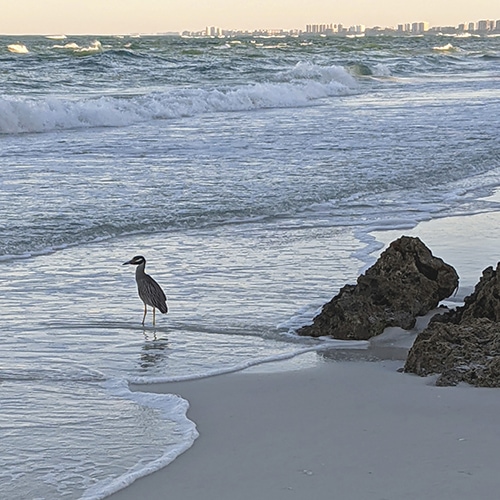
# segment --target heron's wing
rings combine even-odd
[[[138,290],[140,298],[147,304],[158,309],[163,313],[167,312],[166,300],[166,296],[159,284],[149,275],[145,275],[138,283]]]

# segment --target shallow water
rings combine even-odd
[[[0,492],[3,498],[100,498],[168,462],[192,444],[198,433],[185,415],[187,403],[178,397],[130,394],[126,382],[148,383],[196,378],[308,353],[304,358],[313,363],[318,349],[367,348],[340,342],[297,338],[292,331],[312,319],[319,307],[374,260],[382,245],[374,236],[376,230],[410,231],[419,221],[498,210],[497,198],[485,199],[499,187],[500,151],[498,113],[500,106],[499,39],[455,40],[452,49],[439,50],[449,39],[279,40],[244,39],[238,44],[215,40],[132,38],[67,39],[63,42],[34,37],[21,40],[28,53],[10,53],[6,46],[19,41],[0,37],[0,150],[2,158],[0,204],[1,317],[4,334],[0,342],[0,385],[4,412],[0,419],[5,453],[0,462]],[[138,253],[147,256],[147,270],[166,289],[170,312],[141,327],[142,305],[136,294],[133,270],[121,264]],[[299,358],[286,366],[302,366]],[[465,280],[472,286],[472,271]],[[453,249],[447,256],[453,265]]]

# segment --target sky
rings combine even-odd
[[[456,26],[463,22],[473,22],[483,19],[500,20],[500,0],[494,0],[86,0],[82,1],[60,0],[24,0],[20,3],[9,0],[0,0],[0,34],[113,34],[200,31],[209,26],[216,26],[225,29],[251,30],[256,29],[305,29],[306,24],[318,24],[341,23],[348,26],[358,24],[369,26],[395,26],[402,23],[427,21],[433,26]]]

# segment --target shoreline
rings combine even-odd
[[[435,498],[495,500],[498,494],[497,445],[496,435],[500,403],[496,390],[465,387],[444,388],[431,386],[429,380],[398,372],[401,361],[325,361],[314,367],[273,373],[241,372],[198,380],[149,386],[137,385],[132,389],[178,394],[190,401],[189,418],[196,422],[200,435],[193,446],[164,469],[138,480],[126,488],[108,497],[112,500],[128,500],[140,498],[181,500],[282,499],[302,500],[307,497],[348,499],[383,498],[389,500]]]
[[[188,418],[196,423],[200,435],[195,444],[166,467],[107,497],[112,500],[130,500],[139,498],[179,500],[254,500],[258,498],[277,500],[302,500],[308,496],[323,499],[441,500],[445,498],[495,500],[498,496],[497,462],[498,442],[496,436],[500,412],[500,400],[495,389],[480,389],[462,385],[457,387],[434,387],[431,379],[398,373],[417,333],[389,330],[372,340],[367,350],[334,350],[316,353],[318,360],[294,367],[285,361],[275,361],[275,368],[261,365],[238,372],[187,381],[148,385],[131,384],[131,390],[178,394],[190,402]],[[384,245],[403,234],[420,237],[433,253],[455,267],[460,275],[462,289],[458,296],[449,300],[454,305],[471,291],[483,269],[498,262],[496,250],[500,234],[500,212],[488,212],[480,214],[424,221],[411,230],[379,231],[372,233]]]

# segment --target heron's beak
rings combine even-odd
[[[123,265],[127,265],[132,263],[132,261],[128,261],[122,264]]]

